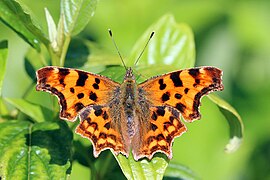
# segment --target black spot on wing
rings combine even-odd
[[[65,68],[61,68],[57,69],[59,70],[59,75],[62,77],[64,77],[70,73],[70,70]]]
[[[84,119],[90,124],[91,123],[91,119],[92,118],[88,117]]]
[[[71,93],[74,93],[75,91],[73,87],[71,87],[70,90]]]
[[[152,116],[150,117],[154,120],[157,120],[157,116],[156,112],[153,112]]]
[[[200,83],[200,79],[195,79],[195,84],[194,82],[193,87],[195,87],[196,89],[197,85],[201,84]]]
[[[78,99],[82,99],[84,97],[84,93],[81,93],[77,94]]]
[[[177,103],[176,106],[176,110],[177,108],[180,112],[184,112],[184,111],[186,107],[185,105],[181,103]]]
[[[88,76],[86,72],[78,71],[77,72],[79,76],[76,83],[76,86],[84,86],[86,81],[88,77]]]
[[[199,74],[199,68],[194,68],[187,70],[190,72],[188,72],[192,77],[196,78]]]
[[[96,93],[95,93],[91,91],[89,95],[89,99],[96,102],[97,98],[97,97]]]
[[[167,131],[168,127],[169,127],[173,124],[169,122],[164,122],[163,125],[163,130],[166,131]]]
[[[157,111],[156,111],[158,116],[164,116],[165,114],[165,107],[159,106],[158,108],[157,106]]]
[[[102,116],[104,120],[107,120],[109,117],[106,111],[105,110]]]
[[[181,99],[182,97],[182,95],[178,93],[176,93],[175,96],[176,99]]]
[[[160,87],[159,88],[160,90],[164,90],[166,88],[166,84],[164,84],[164,80],[163,79],[159,79],[159,82],[158,80]]]
[[[100,83],[100,79],[96,78],[95,79],[96,84],[99,84]]]
[[[85,107],[81,102],[79,102],[75,104],[74,107],[76,111],[77,112],[81,110],[81,109]]]
[[[158,128],[155,124],[151,123],[151,129],[154,131]]]
[[[174,72],[170,74],[170,78],[173,82],[175,87],[179,87],[183,86],[182,81],[180,78],[180,75],[181,71],[176,71],[178,72]]]
[[[108,131],[110,128],[111,127],[109,122],[107,122],[104,126]]]
[[[105,139],[107,136],[105,133],[101,132],[99,136],[99,138]]]
[[[64,78],[62,76],[59,81],[59,83],[65,87],[66,84],[64,82]]]
[[[175,118],[176,117],[170,116],[169,119],[172,124],[173,122],[173,121]]]
[[[189,88],[185,88],[184,90],[185,94],[187,94],[189,90]]]
[[[170,94],[171,93],[167,92],[163,94],[161,99],[162,99],[163,102],[168,101],[170,98]]]
[[[162,134],[158,134],[157,137],[158,142],[159,141],[165,139],[164,135]]]
[[[99,89],[99,85],[96,83],[95,83],[92,85],[94,89],[98,90]]]
[[[94,112],[95,115],[98,116],[99,116],[103,113],[102,106],[93,106]]]

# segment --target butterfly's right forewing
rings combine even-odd
[[[110,101],[114,94],[115,89],[120,86],[119,84],[106,77],[95,74],[89,73],[84,71],[66,68],[52,67],[48,66],[40,69],[37,72],[37,84],[36,89],[38,90],[50,92],[58,97],[61,108],[60,117],[68,120],[73,121],[80,111],[84,108],[89,105],[105,105]]]

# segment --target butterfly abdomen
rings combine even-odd
[[[121,105],[123,106],[125,119],[127,123],[127,129],[129,136],[129,137],[133,137],[135,133],[135,126],[134,122],[135,112],[135,108],[136,90],[136,85],[135,81],[131,80],[125,80],[121,87],[122,99]]]

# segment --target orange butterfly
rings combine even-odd
[[[186,127],[180,120],[180,114],[188,123],[200,118],[199,107],[201,97],[213,91],[218,91],[223,90],[222,79],[222,71],[214,67],[206,67],[194,68],[176,71],[151,78],[140,84],[136,84],[136,80],[131,68],[127,68],[122,85],[106,77],[80,70],[48,66],[37,70],[37,85],[35,89],[49,92],[57,96],[61,107],[60,118],[70,121],[75,121],[78,115],[80,118],[80,123],[76,130],[77,133],[91,141],[94,147],[94,156],[97,157],[102,150],[111,149],[116,155],[121,153],[127,157],[131,149],[135,160],[145,157],[151,159],[156,152],[161,152],[166,154],[168,158],[172,158],[172,143],[175,137],[178,137],[186,131]]]

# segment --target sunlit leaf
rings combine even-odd
[[[72,134],[64,121],[60,121],[57,123],[38,123],[34,124],[24,121],[14,121],[16,120],[3,123],[0,123],[0,175],[1,179],[67,179],[71,170],[71,156]]]
[[[166,179],[170,180],[168,179],[184,179],[189,180],[198,179],[197,175],[190,169],[187,167],[183,165],[177,164],[171,162],[168,166],[166,170],[164,179],[166,180]]]
[[[46,44],[49,42],[45,36],[41,29],[37,24],[36,22],[33,22],[32,18],[29,12],[27,12],[25,7],[25,5],[23,9],[22,7],[19,2],[18,2],[14,0],[1,0],[0,3],[0,20],[2,21],[8,26],[12,29],[27,42],[33,47],[38,50],[40,49],[40,43],[42,43]]]
[[[64,23],[64,14],[60,14],[60,18],[58,22],[57,29],[57,35],[56,39],[58,46],[59,47],[63,47],[64,40],[65,36]]]
[[[29,102],[23,99],[7,98],[5,98],[6,101],[11,104],[17,108],[22,112],[30,117],[37,122],[42,122],[48,120],[52,120],[53,113],[50,110],[35,104]]]
[[[3,102],[2,97],[2,90],[3,82],[6,70],[6,66],[8,51],[8,42],[6,41],[1,41],[0,44],[0,118],[2,115],[6,115],[8,112],[6,107]]]
[[[162,179],[163,175],[168,164],[167,160],[163,157],[165,156],[159,156],[161,157],[156,156],[150,161],[146,159],[143,159],[139,161],[135,161],[132,155],[130,155],[128,159],[126,157],[122,155],[118,155],[117,158],[119,164],[121,168],[127,179],[154,179],[159,180],[157,179]]]
[[[98,0],[61,0],[61,14],[64,14],[64,26],[66,34],[70,34],[75,35],[82,31],[89,21],[94,14]]]
[[[4,77],[6,70],[6,66],[8,51],[8,42],[6,41],[1,41],[0,44],[0,98],[2,95],[2,88]]]
[[[173,15],[165,15],[156,23],[150,26],[140,38],[134,46],[130,56],[127,64],[132,67],[134,63],[138,57],[150,36],[151,32],[154,31],[155,33],[153,37],[150,41],[143,54],[138,62],[138,67],[147,67],[151,66],[151,69],[153,70],[152,66],[154,65],[161,66],[167,65],[167,67],[163,68],[163,73],[173,70],[186,68],[193,67],[195,63],[195,48],[193,34],[189,26],[183,23],[179,24],[175,22]],[[151,72],[155,73],[155,71]]]
[[[117,82],[122,83],[124,77],[125,71],[124,67],[120,66],[114,66],[106,68],[106,70],[100,73],[100,74],[110,78]]]
[[[228,122],[230,130],[230,140],[228,144],[226,145],[225,150],[226,152],[230,153],[235,151],[238,149],[242,142],[244,126],[241,118],[237,111],[229,104],[225,101],[219,97],[215,95],[211,94],[212,95],[208,95],[208,98],[213,101],[217,106],[218,104],[219,109],[222,113]]]
[[[47,22],[48,30],[49,38],[51,46],[53,49],[53,50],[57,52],[59,49],[57,41],[57,30],[56,25],[48,9],[46,7],[45,9],[45,13]]]

